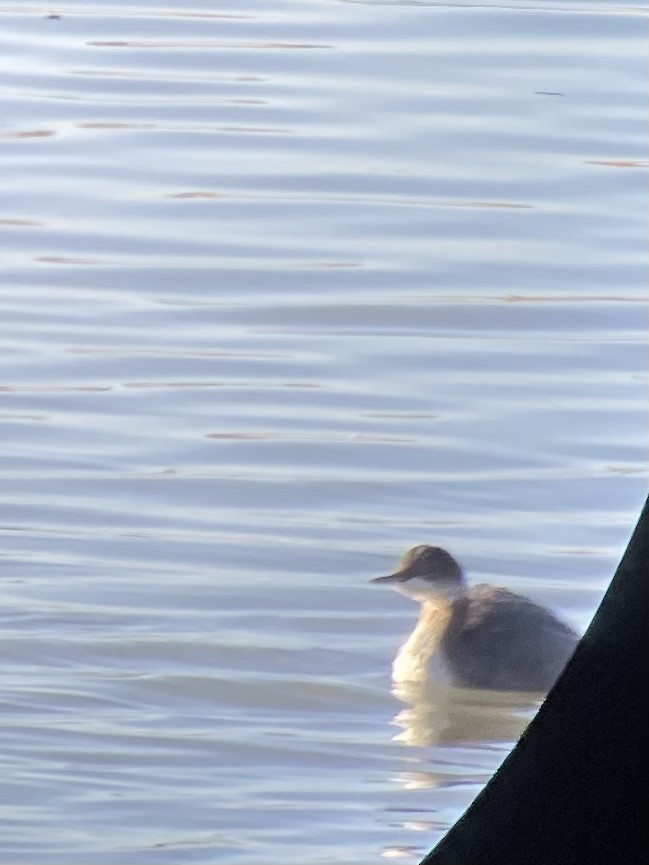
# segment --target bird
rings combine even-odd
[[[551,688],[577,645],[578,637],[574,630],[542,606],[521,595],[500,587],[484,584],[469,586],[459,563],[450,553],[440,547],[421,544],[410,549],[403,555],[394,574],[374,578],[370,582],[389,585],[420,603],[420,614],[415,629],[399,651],[393,663],[392,676],[394,682],[436,683],[462,688],[545,693]]]

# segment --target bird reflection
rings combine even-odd
[[[392,738],[408,746],[421,747],[435,745],[515,742],[520,736],[540,704],[540,696],[527,693],[477,690],[438,685],[429,681],[425,683],[406,682],[394,683],[392,693],[405,706],[395,716],[392,723],[401,730]]]

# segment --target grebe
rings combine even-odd
[[[420,682],[440,680],[449,685],[480,689],[545,692],[554,684],[578,642],[576,633],[547,610],[527,598],[504,589],[484,584],[468,587],[459,563],[445,550],[436,546],[420,545],[407,551],[401,559],[397,571],[391,575],[374,578],[371,582],[388,584],[421,603],[420,616],[414,631],[398,653],[392,668],[394,682]]]

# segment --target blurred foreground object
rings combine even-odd
[[[649,609],[649,498],[623,557],[587,632],[539,711],[495,776],[439,844],[426,856],[421,865],[633,865],[649,864],[649,838],[645,822],[649,811],[648,613]]]

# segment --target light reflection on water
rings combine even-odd
[[[4,370],[0,386],[3,624],[1,857],[16,863],[281,862],[417,860],[441,835],[495,770],[536,708],[530,696],[391,693],[388,672],[394,651],[413,624],[410,603],[366,585],[406,547],[428,541],[452,548],[475,581],[497,582],[537,598],[583,630],[601,595],[638,510],[646,482],[645,409],[646,156],[644,7],[603,2],[472,4],[251,0],[218,9],[208,0],[163,6],[149,1],[18,5],[0,1],[2,86],[0,241]]]

